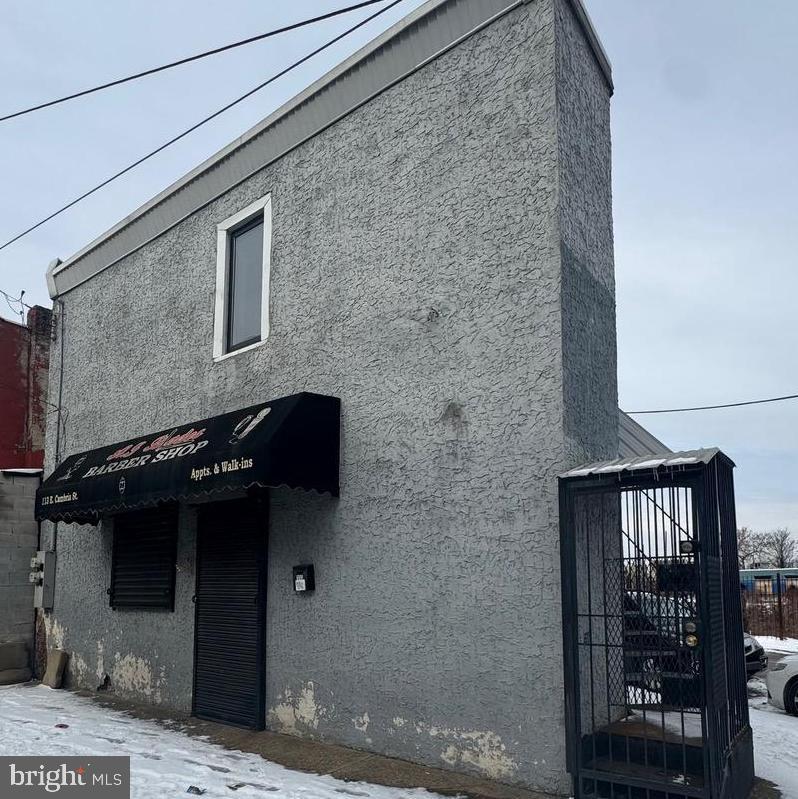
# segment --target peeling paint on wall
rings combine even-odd
[[[369,714],[366,712],[360,716],[353,719],[353,721],[355,728],[364,733],[366,733],[370,722]]]
[[[118,651],[114,656],[114,662],[110,672],[111,684],[114,690],[120,693],[148,697],[157,703],[161,702],[160,689],[161,680],[153,677],[153,671],[151,663],[143,658],[130,654],[122,656]]]
[[[44,621],[47,639],[48,650],[61,649],[65,649],[65,639],[66,629],[63,625],[59,623],[57,619],[51,615],[44,615]]]
[[[269,711],[269,717],[273,724],[281,731],[297,735],[317,730],[321,718],[327,715],[327,710],[318,704],[315,694],[316,688],[313,681],[308,681],[299,693],[295,694],[290,688],[286,688],[278,698],[282,701]]]
[[[104,661],[104,646],[102,641],[98,640],[97,643],[97,663],[95,672],[99,685],[103,682],[106,673]]]
[[[356,729],[366,737],[364,739],[366,744],[372,744],[372,738],[366,734],[371,720],[367,711],[363,713],[363,714],[353,719],[353,723]]]
[[[513,776],[518,769],[518,764],[509,757],[502,739],[493,731],[468,731],[428,727],[428,734],[433,737],[442,739],[449,742],[441,753],[442,760],[452,767],[467,765],[473,766],[492,779],[505,779]]]
[[[71,681],[75,686],[82,687],[94,687],[87,685],[87,677],[90,672],[89,665],[80,653],[73,653],[68,661],[68,667]]]

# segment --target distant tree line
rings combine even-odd
[[[788,528],[779,528],[770,532],[756,532],[747,527],[737,529],[738,559],[740,568],[782,568],[794,566],[798,555],[798,543]]]

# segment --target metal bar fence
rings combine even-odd
[[[740,586],[741,602],[745,629],[749,634],[782,638],[798,638],[798,576],[775,573],[753,577],[742,577]]]

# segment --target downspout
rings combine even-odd
[[[58,308],[58,314],[57,323],[52,326],[51,340],[54,341],[58,336],[60,353],[59,362],[59,379],[56,410],[56,432],[54,466],[58,466],[61,461],[62,398],[63,392],[64,358],[64,317],[65,309],[63,301],[59,297],[54,277],[54,271],[62,263],[60,258],[56,258],[49,263],[46,273],[46,278],[50,297]],[[53,522],[52,547],[53,552],[57,550],[58,522]],[[60,325],[60,332],[55,332]]]
[[[63,379],[64,373],[64,330],[65,324],[64,320],[65,310],[63,300],[57,300],[59,311],[59,380],[57,400],[56,418],[57,426],[56,430],[55,461],[54,466],[57,467],[61,462],[61,438],[62,416]],[[52,547],[53,552],[57,551],[58,523],[60,522],[56,521],[53,526]]]

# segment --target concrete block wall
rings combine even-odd
[[[27,644],[29,651],[33,651],[34,612],[33,607],[33,587],[28,579],[31,558],[37,550],[38,526],[34,518],[34,507],[35,493],[39,483],[39,475],[29,475],[0,472],[0,644],[10,642],[23,642]]]

